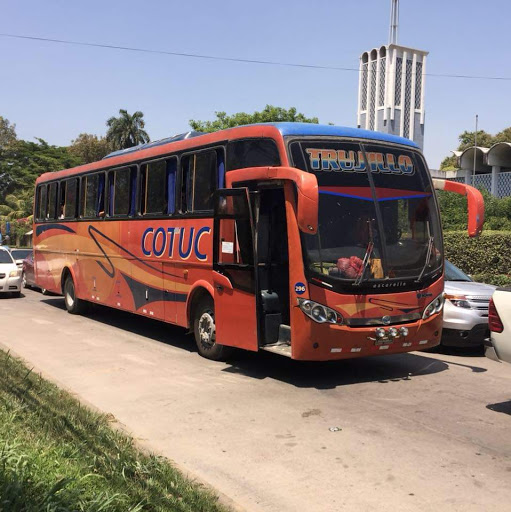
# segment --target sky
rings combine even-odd
[[[142,112],[152,141],[189,130],[189,119],[213,120],[216,111],[236,112],[262,110],[267,103],[287,108],[294,107],[309,117],[317,116],[321,122],[356,127],[358,72],[230,62],[15,39],[0,36],[0,115],[15,123],[18,137],[31,141],[36,136],[56,145],[67,145],[81,133],[106,134],[106,120],[122,109]],[[130,0],[0,0],[0,33],[235,58],[353,68],[357,70],[361,53],[389,42],[390,0],[259,0],[250,2],[243,0],[134,1]],[[511,56],[509,38],[510,0],[400,0],[399,44],[429,51],[427,73],[511,77]],[[458,146],[458,135],[465,130],[474,130],[475,115],[479,114],[479,128],[494,134],[511,125],[511,80],[465,79],[427,76],[425,94],[426,117],[424,152],[431,168],[438,168],[442,159]]]

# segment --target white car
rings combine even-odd
[[[489,313],[489,326],[491,335],[490,339],[485,340],[485,355],[491,359],[511,363],[511,287],[506,288],[498,288],[493,295],[490,302]]]
[[[441,342],[443,346],[467,347],[474,346],[482,346],[485,339],[489,336],[488,323],[488,310],[490,299],[497,286],[474,282],[471,278],[450,262],[445,260],[445,286],[444,290],[445,296],[443,327]]]
[[[18,268],[9,251],[2,248],[0,248],[0,294],[9,293],[15,297],[19,297],[21,293],[21,279],[22,270]]]

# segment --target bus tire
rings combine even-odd
[[[233,348],[222,345],[216,343],[216,331],[214,309],[214,302],[210,295],[201,298],[194,309],[193,322],[193,331],[199,354],[205,358],[217,361],[225,360],[232,352]]]
[[[72,276],[68,275],[65,280],[64,287],[64,297],[66,309],[70,314],[80,314],[84,312],[86,308],[86,302],[76,297],[75,285]]]

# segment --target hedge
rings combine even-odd
[[[511,285],[511,231],[484,231],[478,238],[469,238],[466,232],[458,231],[444,232],[445,258],[468,274],[472,276],[474,280],[502,286]]]

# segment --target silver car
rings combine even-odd
[[[446,260],[445,265],[445,298],[443,328],[441,344],[445,346],[467,347],[474,346],[482,346],[485,338],[489,337],[488,317],[489,302],[496,286],[475,282],[458,268]]]

